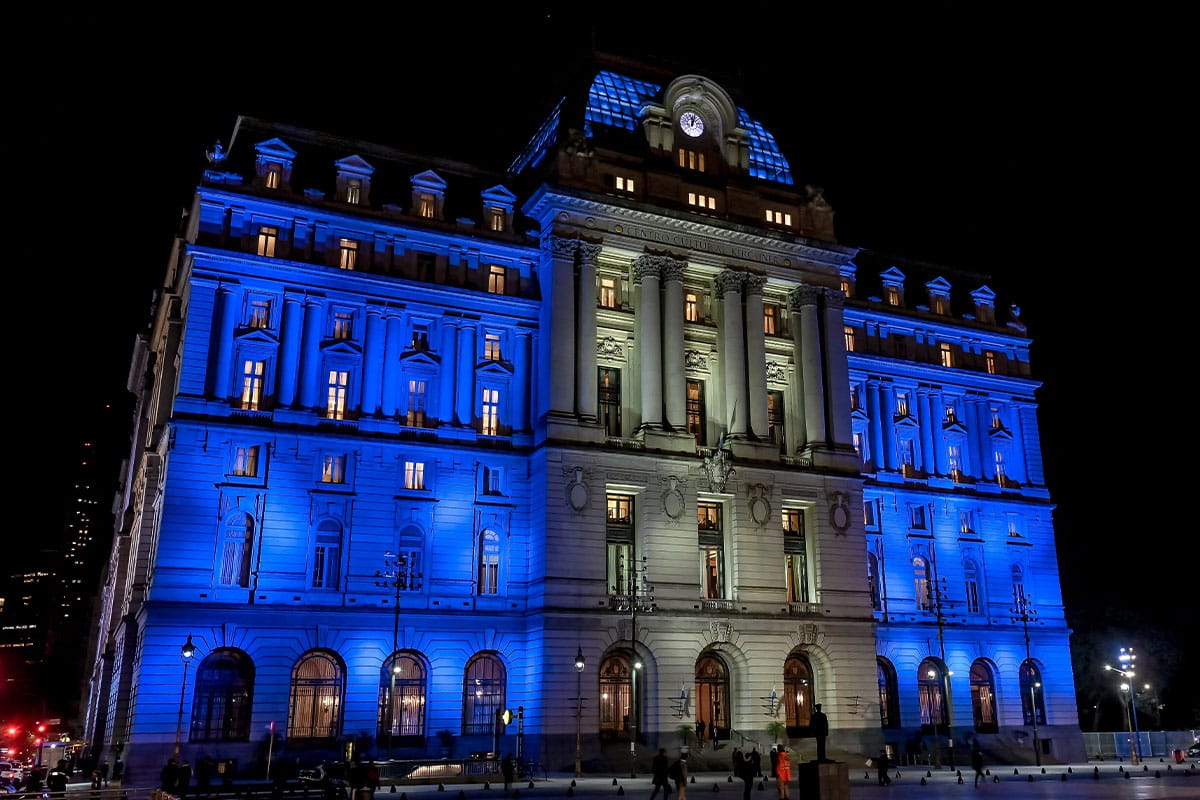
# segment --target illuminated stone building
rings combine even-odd
[[[184,756],[263,761],[271,728],[275,757],[435,757],[501,750],[563,770],[574,762],[577,705],[586,767],[628,770],[631,750],[645,767],[658,745],[677,747],[699,720],[722,740],[769,749],[776,721],[802,753],[814,702],[830,716],[834,753],[872,753],[922,734],[980,735],[997,751],[1023,743],[1032,703],[1050,755],[1081,753],[1048,494],[1042,478],[1028,333],[983,282],[889,262],[867,275],[871,255],[835,241],[832,210],[817,187],[797,187],[791,163],[744,102],[705,76],[652,74],[632,64],[606,64],[563,101],[506,171],[410,155],[390,147],[243,117],[225,147],[214,146],[129,376],[140,405],[116,542],[106,572],[85,735],[95,748],[120,749],[133,769],[161,764],[179,742]],[[1013,621],[1014,587],[1031,595],[1029,670],[1023,624]],[[184,665],[179,652],[189,636],[196,654]],[[502,732],[496,718],[506,708],[516,717]]]

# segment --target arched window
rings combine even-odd
[[[877,657],[878,686],[879,690],[881,727],[885,729],[900,729],[900,719],[897,677],[894,666],[885,658]]]
[[[335,740],[340,734],[344,671],[333,654],[321,651],[313,651],[302,656],[293,669],[288,719],[287,735],[289,739]]]
[[[464,674],[462,735],[492,735],[495,726],[497,713],[505,708],[506,677],[504,667],[497,655],[490,653],[475,655],[468,663]]]
[[[1020,669],[1020,686],[1022,698],[1023,724],[1028,725],[1033,724],[1033,713],[1037,713],[1037,724],[1046,725],[1046,715],[1043,689],[1040,671],[1033,661],[1028,659],[1022,662]]]
[[[339,570],[342,541],[342,525],[333,519],[324,519],[318,523],[314,532],[314,546],[312,560],[311,585],[317,589],[337,589],[339,584]]]
[[[619,732],[628,731],[631,693],[630,664],[628,654],[623,652],[614,652],[607,655],[602,662],[599,674],[600,703],[599,707],[600,735],[614,736]]]
[[[481,534],[479,539],[477,589],[479,595],[493,595],[499,593],[499,580],[501,548],[499,535],[494,531],[485,529]]]
[[[805,736],[810,723],[814,690],[812,667],[806,657],[794,651],[786,658],[784,666],[784,705],[786,712],[786,724],[789,736]]]
[[[729,672],[725,662],[716,652],[707,652],[701,654],[696,663],[696,719],[705,719],[709,738],[713,737],[711,731],[715,729],[719,738],[728,738],[728,732],[732,715],[729,705]]]
[[[932,658],[925,658],[920,665],[917,678],[920,719],[923,733],[946,732],[946,710],[945,671],[940,662]]]
[[[993,733],[998,732],[998,723],[995,704],[994,678],[990,666],[982,660],[977,660],[971,665],[970,674],[971,695],[974,727],[978,733]]]
[[[379,694],[378,730],[380,739],[400,746],[410,746],[421,742],[401,741],[406,737],[423,739],[425,732],[425,712],[427,689],[427,673],[424,663],[418,654],[401,650],[386,661],[381,671]]]
[[[188,741],[220,742],[225,741],[249,741],[250,719],[255,672],[254,666],[247,655],[240,651],[225,648],[213,651],[197,668],[195,690],[189,732]]]
[[[929,562],[921,556],[915,556],[912,561],[914,580],[914,599],[916,609],[925,611],[932,610],[931,577]]]
[[[249,587],[249,581],[254,525],[253,517],[247,513],[238,511],[226,517],[223,527],[218,560],[218,583],[227,586]]]

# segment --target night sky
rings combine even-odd
[[[8,186],[9,231],[9,307],[19,311],[9,400],[26,412],[13,420],[21,455],[10,466],[37,483],[19,488],[21,495],[57,497],[68,485],[74,455],[83,439],[114,440],[127,451],[130,406],[124,388],[134,335],[143,329],[184,209],[216,138],[228,142],[237,114],[261,116],[433,154],[506,166],[560,96],[566,60],[589,49],[668,61],[735,89],[741,103],[777,137],[798,185],[819,184],[835,210],[839,243],[985,275],[1002,308],[1017,302],[1030,334],[1047,480],[1054,502],[1061,575],[1075,649],[1095,654],[1076,677],[1081,706],[1116,691],[1101,665],[1125,645],[1139,650],[1146,679],[1162,687],[1170,711],[1200,706],[1182,676],[1200,674],[1195,629],[1196,538],[1178,461],[1192,435],[1187,405],[1190,358],[1176,355],[1192,341],[1175,334],[1177,260],[1190,250],[1171,229],[1175,150],[1159,112],[1167,70],[1152,75],[1147,60],[1105,45],[1104,20],[1055,19],[1041,6],[1035,18],[1011,6],[963,7],[942,3],[804,9],[737,21],[691,5],[655,19],[642,6],[545,4],[500,18],[476,19],[468,9],[377,19],[349,3],[335,17],[275,23],[237,6],[197,7],[176,19],[57,16],[24,29],[40,60],[10,66],[9,160],[18,173]],[[54,541],[63,510],[24,502],[9,536],[20,560],[40,557],[25,537]],[[1122,19],[1124,37],[1137,42],[1142,21]]]

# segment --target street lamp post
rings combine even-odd
[[[653,591],[654,587],[648,584],[646,560],[644,555],[639,563],[631,557],[627,572],[622,578],[629,592],[621,599],[621,610],[627,610],[631,613],[630,684],[630,738],[631,778],[636,778],[637,706],[637,674],[642,665],[637,653],[637,615],[639,611],[650,613],[655,610]]]
[[[188,672],[191,660],[196,652],[189,632],[186,642],[181,648],[181,659],[183,663],[183,672],[181,684],[174,749],[174,759],[178,762],[181,750],[182,727],[184,710],[184,704]]]
[[[1127,709],[1127,721],[1132,738],[1131,751],[1131,763],[1135,765],[1140,763],[1138,744],[1139,737],[1133,680],[1135,675],[1134,664],[1136,657],[1132,648],[1121,647],[1118,658],[1122,666],[1116,667],[1105,664],[1105,670],[1115,672],[1127,682],[1120,685],[1119,690],[1122,692],[1129,691],[1129,705]]]
[[[1033,745],[1036,765],[1041,766],[1039,737],[1038,730],[1038,708],[1036,700],[1036,688],[1041,686],[1040,682],[1034,682],[1033,677],[1033,666],[1029,630],[1029,622],[1036,622],[1038,612],[1032,608],[1032,598],[1027,594],[1014,589],[1014,607],[1010,610],[1012,614],[1012,621],[1021,623],[1023,627],[1026,656],[1026,663],[1030,681],[1031,709],[1031,717],[1033,737]]]
[[[582,768],[581,733],[582,700],[581,689],[581,681],[582,673],[586,665],[581,647],[579,646],[574,664],[577,672],[576,725],[575,778],[581,777]]]
[[[948,762],[950,770],[955,768],[954,757],[953,709],[951,678],[953,674],[946,661],[944,637],[944,629],[949,622],[946,616],[945,609],[954,605],[947,600],[947,592],[945,579],[936,579],[930,584],[933,597],[937,628],[943,681],[943,688],[945,695],[945,716],[947,729],[948,749]]]
[[[390,655],[390,683],[385,715],[387,726],[387,759],[391,760],[397,712],[395,693],[396,681],[399,665],[396,660],[400,611],[400,599],[403,591],[420,589],[421,574],[415,570],[416,556],[414,552],[398,554],[386,550],[385,555],[385,569],[375,571],[375,586],[380,587],[387,587],[394,590],[393,603],[393,630],[392,647]]]

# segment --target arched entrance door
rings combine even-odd
[[[725,661],[718,653],[709,651],[701,654],[696,663],[696,720],[705,720],[707,735],[710,739],[716,738],[727,739],[732,717],[729,702],[729,670]]]
[[[792,652],[785,661],[784,670],[784,703],[786,711],[786,723],[788,735],[792,737],[800,737],[809,735],[814,689],[812,667],[805,655],[798,652]]]

